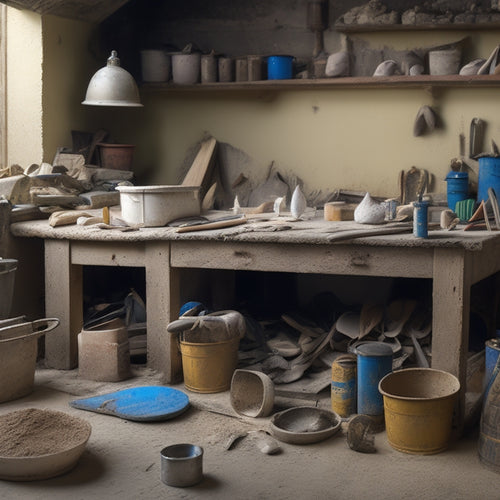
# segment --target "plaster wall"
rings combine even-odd
[[[42,111],[42,76],[43,54],[41,41],[42,25],[40,16],[36,14],[11,8],[6,8],[6,25],[7,55],[6,59],[7,125],[7,165],[16,163],[25,168],[31,164],[41,162],[43,154]]]
[[[478,117],[487,122],[485,148],[489,150],[491,137],[500,142],[499,91],[493,88],[473,89],[463,87],[434,90],[392,88],[303,91],[297,90],[259,95],[255,93],[210,93],[172,94],[141,89],[144,111],[128,110],[129,121],[124,112],[117,121],[110,114],[104,119],[121,139],[137,143],[136,168],[140,179],[154,183],[175,183],[179,181],[179,172],[194,145],[207,133],[243,151],[265,170],[273,160],[280,170],[303,179],[307,191],[345,189],[367,190],[378,196],[398,195],[397,177],[399,172],[415,166],[427,169],[433,176],[432,191],[446,191],[445,177],[452,159],[460,155],[460,133],[468,140],[471,118]],[[104,43],[122,43],[123,61],[139,80],[139,49],[153,46],[182,48],[189,40],[206,52],[212,48],[233,56],[251,53],[290,53],[302,58],[312,56],[313,34],[306,28],[305,1],[267,3],[262,1],[233,3],[220,0],[209,7],[200,1],[192,0],[185,4],[156,3],[141,11],[141,2],[133,1],[106,24]],[[349,39],[357,47],[365,47],[375,53],[427,48],[466,39],[463,63],[479,57],[487,58],[498,43],[498,30],[458,31],[435,31],[425,32],[411,31],[350,34]],[[413,124],[419,108],[425,104],[431,105],[439,115],[441,126],[431,135],[413,137]],[[340,50],[347,40],[333,29],[334,17],[331,12],[330,27],[325,33],[325,49],[329,54]],[[477,174],[477,165],[471,161],[473,183]],[[126,16],[127,8],[136,14]]]
[[[436,99],[424,90],[377,89],[373,90],[337,90],[289,92],[279,94],[271,101],[255,98],[174,97],[170,98],[145,97],[146,121],[155,125],[146,136],[137,138],[158,151],[155,182],[162,183],[178,182],[178,170],[189,148],[207,132],[218,139],[244,151],[265,168],[274,160],[277,168],[287,173],[292,172],[304,180],[307,189],[346,189],[369,190],[375,195],[392,196],[397,195],[397,177],[400,170],[408,170],[412,165],[429,170],[435,177],[434,190],[443,192],[446,188],[444,180],[452,158],[459,156],[459,133],[467,137],[471,118],[478,116],[488,121],[488,136],[500,137],[498,89],[471,90],[446,90]],[[413,137],[413,122],[419,107],[424,104],[432,104],[438,110],[444,125],[431,136]]]
[[[104,65],[108,49],[117,48],[124,68],[129,70],[140,80],[137,70],[139,49],[149,41],[141,35],[152,21],[150,17],[132,16],[116,30],[109,29],[113,24],[105,23],[105,43],[96,43],[95,25],[9,9],[8,84],[9,161],[26,165],[43,160],[51,162],[58,146],[71,146],[71,129],[94,131],[102,127],[108,129],[117,141],[136,143],[135,168],[139,182],[177,183],[182,165],[196,143],[207,133],[245,152],[264,170],[273,161],[280,170],[301,177],[308,191],[344,189],[370,190],[375,196],[397,195],[397,174],[414,166],[430,170],[434,177],[433,190],[444,192],[446,175],[451,159],[459,155],[459,134],[467,136],[472,117],[479,117],[487,122],[485,146],[489,147],[491,137],[500,142],[500,109],[498,89],[439,89],[432,93],[424,89],[356,89],[305,91],[297,90],[259,95],[252,93],[210,93],[172,94],[141,89],[144,109],[86,107],[81,105],[89,79],[95,71]],[[487,56],[498,43],[498,30],[472,32],[386,32],[351,36],[375,49],[405,50],[409,48],[436,45],[469,37],[466,60]],[[303,25],[303,16],[291,12],[279,18],[280,30],[267,26],[276,41],[283,32],[287,41],[292,31],[306,53],[312,50],[312,35]],[[425,104],[433,105],[443,125],[430,136],[413,137],[413,124],[418,108]],[[183,42],[203,32],[207,38],[206,24],[190,19],[185,26]],[[339,49],[343,38],[330,29],[324,40],[328,53]],[[242,52],[249,38],[242,29],[254,29],[258,16],[239,27],[244,44],[232,47],[235,52]],[[226,31],[235,36],[237,20],[225,19]],[[150,33],[158,34],[169,18],[150,28]],[[182,29],[182,19],[170,19],[176,23],[178,34]],[[173,40],[174,31],[163,40]]]
[[[43,137],[43,153],[44,161],[52,163],[57,148],[63,146],[72,147],[71,130],[94,130],[95,125],[87,107],[81,104],[85,97],[86,89],[92,75],[99,67],[92,56],[92,52],[88,48],[95,26],[91,24],[79,21],[65,19],[54,16],[42,16],[43,58],[43,80],[42,99],[43,119],[42,123]],[[105,64],[105,59],[100,66]]]

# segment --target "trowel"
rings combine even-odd
[[[469,157],[473,159],[477,159],[479,154],[483,153],[483,145],[484,133],[486,122],[478,118],[473,118],[470,125],[469,150]]]

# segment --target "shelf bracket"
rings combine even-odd
[[[443,87],[439,87],[432,85],[426,85],[423,87],[425,92],[426,92],[430,95],[433,100],[437,100],[442,96],[443,92]]]

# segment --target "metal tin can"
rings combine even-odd
[[[357,367],[356,356],[351,354],[346,354],[338,357],[332,364],[331,400],[332,410],[341,417],[347,417],[356,413],[356,377]]]
[[[379,391],[378,386],[381,379],[386,375],[392,371],[392,360],[393,352],[390,346],[381,342],[370,342],[359,346],[356,348],[357,358],[357,409],[358,413],[373,416],[378,416],[383,415],[384,411],[383,397]]]
[[[418,202],[414,202],[414,217],[413,236],[420,238],[428,238],[428,209],[429,203],[425,201],[420,201]]]

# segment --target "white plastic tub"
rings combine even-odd
[[[176,219],[200,215],[199,186],[162,186],[118,186],[120,197],[122,219],[129,225],[148,227],[158,227],[163,226]]]

